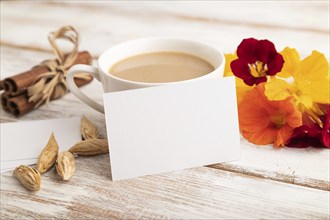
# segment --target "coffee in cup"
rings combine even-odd
[[[88,73],[101,82],[104,92],[113,92],[134,89],[145,88],[154,86],[165,85],[180,83],[188,83],[198,80],[216,78],[222,77],[224,68],[225,60],[223,53],[216,48],[206,44],[199,42],[183,39],[161,37],[159,38],[148,38],[135,40],[117,45],[109,49],[102,53],[98,60],[98,68],[92,66],[79,64],[72,67],[68,72],[66,78],[68,87],[72,93],[85,103],[99,112],[104,113],[104,106],[80,91],[74,81],[74,74],[83,72]],[[94,93],[89,95],[93,97]]]
[[[108,69],[110,74],[119,78],[131,81],[150,83],[164,83],[182,81],[197,78],[212,72],[215,68],[210,63],[203,59],[190,54],[179,52],[171,52],[166,51],[162,52],[158,52],[141,54],[129,57],[118,62]]]

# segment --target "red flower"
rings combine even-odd
[[[321,135],[321,129],[317,124],[313,124],[312,126],[303,125],[295,129],[293,133],[285,145],[288,147],[302,148],[311,147],[309,146],[316,147],[323,147],[323,145],[320,139]]]
[[[303,116],[303,121],[304,125],[300,126],[301,127],[296,128],[291,136],[287,141],[285,145],[289,147],[303,148],[311,146],[314,147],[325,147],[330,148],[330,116],[329,112],[330,106],[327,107],[326,115],[320,117],[323,125],[322,129],[318,124],[313,122],[306,113]]]
[[[324,119],[323,122],[323,128],[321,134],[322,132],[322,141],[325,147],[330,148],[330,106],[328,106],[327,113],[327,114]]]
[[[284,63],[284,60],[281,54],[277,53],[277,52],[273,43],[267,40],[257,40],[253,38],[249,38],[243,40],[240,44],[237,49],[237,53],[238,59],[231,62],[231,69],[235,76],[241,78],[247,85],[252,86],[267,81],[267,75],[272,76],[281,71]]]

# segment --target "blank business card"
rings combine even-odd
[[[0,123],[1,133],[1,172],[13,169],[20,164],[29,165],[36,163],[37,158],[47,143],[52,132],[54,132],[55,137],[59,145],[59,150],[62,151],[67,150],[77,142],[81,140],[80,127],[80,118],[63,118],[59,119],[55,119],[31,121],[4,123]]]
[[[104,94],[105,113],[110,152],[110,160],[113,180],[117,180],[171,171],[227,161],[238,160],[240,156],[240,144],[234,76],[218,79],[209,79],[191,82],[109,93]]]

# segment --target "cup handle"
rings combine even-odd
[[[77,86],[74,81],[74,76],[76,73],[83,72],[87,73],[91,75],[99,81],[100,81],[99,73],[97,68],[93,67],[93,66],[81,64],[77,64],[70,68],[67,74],[66,79],[67,85],[71,92],[79,99],[83,102],[99,112],[104,114],[104,106],[96,102],[90,98],[82,92],[80,90]]]

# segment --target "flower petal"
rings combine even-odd
[[[256,79],[255,84],[258,85],[260,83],[266,82],[267,81],[267,77],[265,76],[261,77],[255,78]]]
[[[285,145],[288,147],[300,148],[313,147],[322,147],[322,145],[321,141],[317,138],[308,137],[307,135],[303,133],[299,133],[298,135],[295,135],[295,137],[291,139],[292,138],[288,139],[288,140]]]
[[[320,132],[320,128],[316,126],[310,127],[306,125],[302,125],[294,130],[293,134],[291,136],[287,141],[285,145],[289,147],[303,148],[311,146],[314,147],[322,147],[322,144],[319,138],[321,136]]]
[[[242,134],[244,138],[245,138],[252,143],[258,145],[266,145],[270,144],[274,142],[274,138],[276,135],[277,131],[274,129],[264,128],[266,129],[259,130],[258,132],[254,132],[242,131]]]
[[[249,69],[248,63],[244,62],[246,61],[241,59],[237,59],[233,61],[232,61],[230,65],[233,73],[236,77],[238,77],[242,79],[251,79],[249,78],[253,77],[250,72],[250,67]]]
[[[288,116],[286,121],[289,126],[293,128],[294,128],[298,127],[302,125],[302,115],[300,111],[294,111],[292,114],[291,113],[289,118]]]
[[[293,98],[289,98],[281,101],[269,101],[264,93],[265,89],[264,87],[266,83],[262,83],[253,88],[250,92],[245,95],[238,108],[239,118],[239,123],[242,134],[246,139],[253,143],[258,145],[274,143],[275,146],[283,146],[286,141],[292,133],[294,129],[302,124],[301,114],[295,107],[293,103]],[[279,117],[283,119],[284,124],[274,122],[274,117]]]
[[[230,67],[230,65],[233,60],[237,59],[237,55],[235,54],[224,54],[225,58],[225,65],[224,72],[224,76],[231,76],[233,75],[232,71]]]
[[[287,141],[292,134],[294,130],[293,128],[287,125],[283,127],[279,130],[278,131],[276,137],[275,135],[274,146],[277,147],[281,147],[285,146],[286,141]]]
[[[277,74],[277,76],[286,78],[294,75],[296,72],[298,68],[298,65],[300,61],[300,57],[297,51],[294,49],[287,47],[286,47],[279,53],[283,56],[284,62],[284,64],[282,69],[280,73]]]
[[[269,114],[265,106],[264,108],[259,107],[264,105],[262,104],[258,92],[254,91],[255,90],[254,88],[251,92],[247,93],[247,94],[243,99],[240,105],[238,106],[239,120],[240,125],[246,130],[250,132],[254,132],[262,129],[268,126],[269,122]],[[252,102],[255,101],[255,103]]]
[[[244,79],[244,83],[250,86],[253,86],[254,84],[257,85],[259,84],[267,81],[267,79],[264,75],[263,77],[252,77],[248,79]]]
[[[276,78],[272,78],[270,81],[265,84],[265,94],[269,100],[274,100],[278,101],[280,100],[284,100],[290,96],[291,96],[291,91],[290,93],[291,87],[292,86],[283,80]]]
[[[253,86],[255,83],[256,79],[254,77],[249,79],[244,79],[243,81],[246,85],[251,86]]]
[[[276,52],[271,52],[269,56],[269,59],[267,65],[268,68],[267,75],[271,75],[272,76],[276,74],[282,70],[284,62],[282,55]]]
[[[254,55],[256,58],[258,60],[264,63],[268,63],[268,61],[270,53],[274,52],[277,53],[275,47],[273,43],[267,40],[259,40],[255,46],[254,51]]]
[[[236,85],[237,100],[237,104],[239,104],[242,100],[245,95],[254,87],[250,86],[247,86],[249,85],[245,84],[243,80],[237,77],[236,76],[236,81],[235,79]]]
[[[328,107],[327,116],[325,118],[323,125],[324,125],[322,131],[322,141],[325,147],[330,148],[330,106]]]
[[[239,104],[246,93],[252,89],[252,87],[245,84],[241,78],[235,77],[237,98],[237,103]],[[233,76],[233,73],[230,67],[231,62],[236,59],[237,59],[237,55],[235,54],[225,54],[226,61],[225,65],[224,76]]]
[[[239,118],[240,126],[245,130],[243,131],[252,132],[257,132],[264,129],[268,127],[269,123],[269,117],[270,117],[266,110],[259,110],[253,115],[252,115],[248,112],[255,111],[253,110],[249,110],[249,107],[241,106],[239,108]],[[245,113],[241,111],[245,111],[249,113]]]
[[[321,78],[328,78],[329,76],[329,64],[325,56],[321,53],[317,51],[313,51],[311,55],[302,60],[299,67],[299,75],[294,77],[296,78],[308,80],[313,81],[317,80]]]
[[[309,109],[313,107],[313,100],[311,96],[307,95],[303,95],[305,94],[301,95],[298,97],[299,102],[305,106],[305,107]]]
[[[329,76],[329,64],[327,60],[324,55],[314,50],[311,55],[301,61],[298,72],[294,77],[295,82],[301,93],[305,96],[310,96],[313,101],[324,104],[330,104],[330,94],[329,89],[330,85]]]
[[[246,60],[246,62],[251,63],[255,63],[257,60],[254,55],[254,50],[256,43],[257,45],[258,40],[257,40],[253,38],[249,38],[247,39],[243,39],[243,40],[240,44],[237,49],[237,54],[239,58]]]

